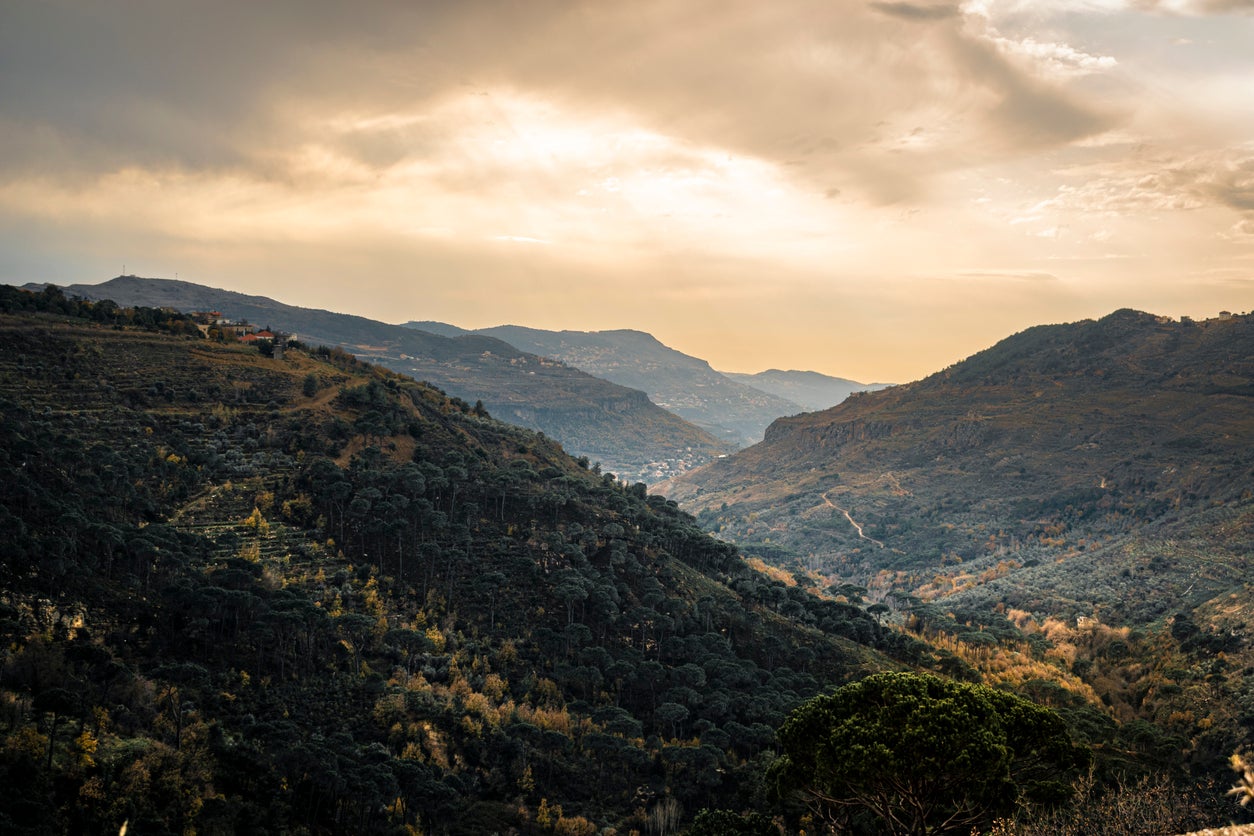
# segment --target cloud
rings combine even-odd
[[[1190,154],[1164,152],[1137,156],[1117,163],[1083,167],[1066,172],[1067,178],[1080,184],[1060,186],[1057,196],[1035,207],[1064,212],[1117,214],[1154,213],[1195,210],[1210,206],[1219,206],[1242,212],[1254,213],[1254,155],[1236,149]]]
[[[1254,155],[1241,159],[1231,160],[1213,167],[1199,178],[1201,191],[1221,203],[1239,211],[1254,213]]]
[[[1040,63],[1053,76],[1063,78],[1083,75],[1110,70],[1117,66],[1117,60],[1111,56],[1098,56],[1080,51],[1066,44],[1051,42],[1039,42],[1030,37],[1020,40],[996,37],[992,40],[1005,53],[1022,56]]]
[[[983,86],[992,96],[986,115],[991,129],[1006,145],[1024,150],[1064,145],[1110,130],[1118,124],[1116,113],[1103,111],[1062,88],[1029,74],[1011,60],[990,40],[954,33],[952,42],[954,54],[972,83]]]
[[[876,10],[885,14],[909,20],[925,21],[946,19],[959,16],[961,12],[959,4],[953,3],[931,4],[926,5],[922,4],[905,2],[873,2],[869,5]]]
[[[444,57],[426,61],[427,38],[451,22],[452,3],[426,2],[410,7],[381,0],[364,0],[351,8],[329,0],[291,0],[155,3],[137,0],[84,4],[68,0],[18,0],[5,6],[5,25],[0,28],[0,100],[5,101],[0,134],[22,153],[7,166],[42,166],[44,170],[80,172],[132,164],[202,168],[261,167],[298,135],[304,112],[350,100],[378,105],[399,100],[421,101],[451,82]],[[397,63],[401,55],[418,56],[416,60]]]
[[[1127,12],[1190,16],[1205,16],[1254,13],[1254,0],[968,0],[963,6],[964,11],[989,17],[1011,16],[1027,13],[1051,15],[1073,14],[1116,14]]]
[[[1103,130],[1112,117],[1050,81],[1029,64],[1002,59],[983,34],[965,32],[958,5],[897,2],[872,4],[802,0],[776,4],[646,0],[630,4],[427,2],[412,5],[373,0],[359,11],[327,0],[310,4],[287,0],[258,4],[236,0],[153,5],[134,0],[85,7],[67,0],[22,3],[0,34],[0,136],[8,169],[70,177],[133,166],[250,172],[276,181],[313,173],[298,165],[312,147],[325,146],[360,165],[362,177],[417,160],[463,168],[467,159],[451,152],[448,102],[489,91],[546,101],[564,115],[632,123],[642,131],[787,166],[793,178],[820,194],[833,190],[883,204],[925,195],[935,174],[998,156],[1027,153]],[[1059,66],[1081,67],[1090,56],[1058,49],[1049,59]],[[509,141],[508,113],[497,126]],[[341,129],[323,133],[337,119]]]

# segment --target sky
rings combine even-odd
[[[471,329],[509,323],[552,329],[638,328],[723,370],[808,369],[865,381],[904,382],[928,375],[1031,325],[1099,317],[1122,307],[1201,319],[1254,306],[1254,0],[874,0],[633,0],[629,2],[302,0],[0,0],[0,282],[97,283],[123,273],[180,279],[388,321],[440,320]]]

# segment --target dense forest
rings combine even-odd
[[[10,833],[190,833],[539,833],[816,832],[821,820],[780,777],[778,730],[811,698],[885,670],[938,673],[949,681],[977,683],[983,676],[969,646],[882,623],[882,612],[856,596],[816,588],[804,575],[762,571],[667,500],[570,456],[543,435],[494,421],[483,408],[334,350],[296,345],[266,350],[209,338],[189,315],[0,288],[0,524],[6,533],[0,576],[0,831]],[[1221,795],[1230,775],[1210,759],[1190,773],[1178,767],[1182,742],[1151,722],[1123,723],[1110,708],[1038,678],[1017,689],[1049,707],[1092,768],[1039,804],[1073,824],[1120,805],[1183,829],[1239,814]],[[1181,651],[1217,655],[1206,632],[1180,626]],[[842,818],[850,832],[882,832],[872,817]],[[980,703],[1019,706],[979,693]]]

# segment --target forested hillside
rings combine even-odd
[[[491,420],[463,402],[334,350],[288,349],[280,359],[206,340],[178,313],[67,301],[54,288],[36,296],[6,287],[0,297],[0,520],[7,535],[1,572],[0,829],[7,833],[114,832],[127,820],[132,832],[401,832],[408,826],[429,833],[648,831],[652,821],[684,822],[702,808],[767,808],[761,777],[785,713],[818,690],[887,665],[967,671],[954,656],[881,626],[870,613],[762,576],[668,502],[593,471],[540,435]]]
[[[855,396],[833,409],[776,421],[764,442],[666,487],[667,495],[704,514],[732,539],[853,573],[897,572],[892,588],[931,597],[994,581],[964,577],[1014,559],[1016,585],[1048,590],[1071,616],[1092,614],[1093,604],[1140,622],[1164,615],[1170,599],[1127,598],[1101,567],[1136,568],[1120,547],[1132,540],[1152,549],[1152,541],[1177,540],[1181,550],[1209,550],[1212,567],[1196,577],[1199,601],[1243,578],[1254,504],[1254,315],[1196,323],[1167,321],[1125,310],[1098,321],[1030,329],[923,381]],[[1077,587],[1045,570],[1021,571],[1063,559]]]

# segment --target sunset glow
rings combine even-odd
[[[441,320],[472,328],[506,323],[568,329],[638,328],[728,371],[804,368],[865,380],[914,380],[1030,325],[1104,315],[1120,307],[1201,318],[1252,308],[1254,271],[1254,2],[842,2],[734,3],[697,1],[617,4],[368,3],[353,11],[301,4],[197,3],[15,1],[0,12],[0,281],[100,282],[122,272],[187,280],[390,321]]]

